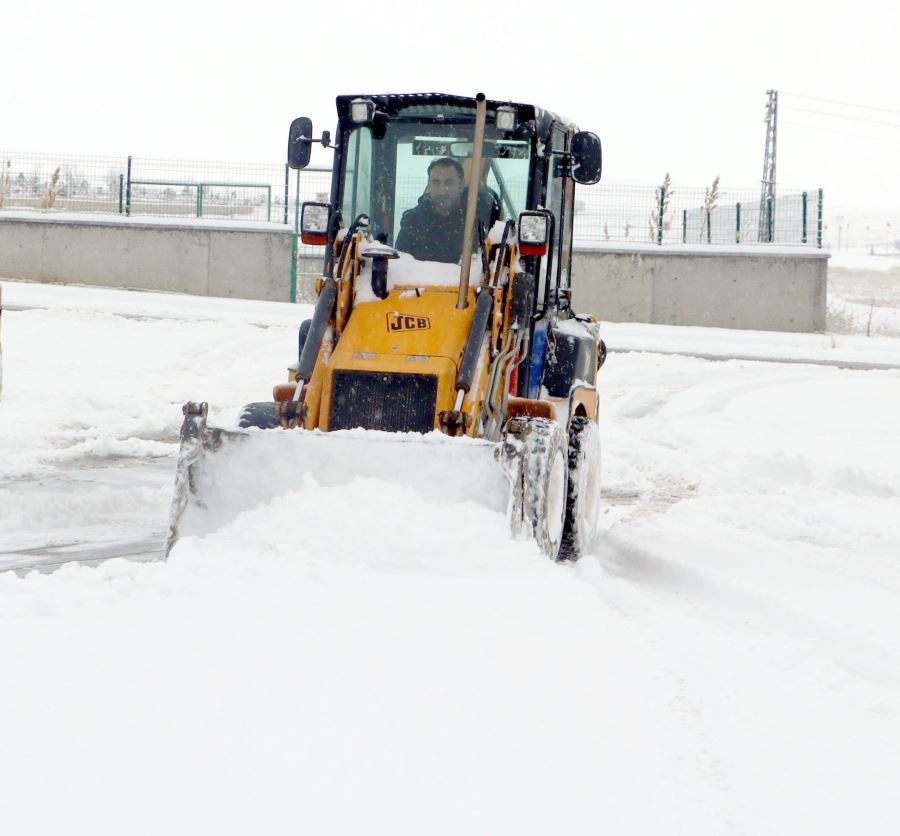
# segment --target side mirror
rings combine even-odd
[[[525,256],[542,256],[546,254],[548,247],[550,231],[550,217],[547,211],[528,211],[520,214],[518,222],[518,244],[520,253]]]
[[[574,179],[580,184],[593,185],[601,179],[602,157],[601,143],[598,136],[592,132],[580,131],[573,138],[571,149],[572,157],[572,170]]]
[[[295,170],[307,167],[310,161],[312,142],[312,120],[307,117],[300,117],[291,122],[287,154],[288,167]]]
[[[303,244],[311,246],[319,246],[327,244],[331,204],[307,201],[302,204],[301,215],[301,240]]]

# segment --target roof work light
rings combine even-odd
[[[517,113],[515,108],[508,106],[498,106],[496,112],[496,125],[499,130],[504,131],[514,131],[517,126]]]
[[[375,109],[375,104],[371,99],[359,98],[351,101],[350,106],[350,111],[351,121],[358,124],[367,124],[373,121]]]

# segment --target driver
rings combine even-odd
[[[454,158],[444,157],[432,161],[428,167],[428,183],[416,206],[403,214],[400,228],[395,245],[397,249],[410,253],[415,259],[453,263],[459,263],[462,251],[467,189],[464,185],[464,173],[462,165]],[[479,197],[477,219],[489,228],[499,215],[499,206],[495,195],[489,189],[481,189]]]

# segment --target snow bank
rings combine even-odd
[[[167,563],[109,560],[94,569],[71,563],[50,574],[0,572],[0,783],[0,823],[13,834],[217,833],[576,834],[744,833],[893,834],[900,811],[893,785],[900,770],[900,563],[900,373],[733,360],[722,362],[636,352],[611,354],[601,374],[605,533],[596,553],[573,567],[551,565],[528,543],[509,540],[502,513],[474,503],[451,502],[372,475],[331,485],[310,476],[203,537],[184,537]],[[252,311],[241,302],[214,302],[180,314],[151,316],[147,293],[92,307],[73,298],[85,290],[48,288],[45,307],[4,312],[4,391],[0,409],[0,553],[107,556],[126,541],[164,536],[181,401],[200,398],[214,405],[210,423],[234,422],[240,403],[261,398],[297,351],[292,306]],[[736,339],[775,360],[781,335],[688,334],[690,341]],[[647,348],[671,332],[624,325],[616,336]],[[868,340],[857,349],[860,360],[892,353],[891,342]]]

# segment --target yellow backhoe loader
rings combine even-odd
[[[507,513],[513,534],[530,537],[552,559],[577,559],[596,534],[599,500],[598,371],[606,355],[595,318],[574,313],[570,302],[574,185],[597,183],[601,167],[600,139],[556,115],[531,105],[441,94],[339,95],[337,135],[314,138],[310,118],[295,119],[289,131],[288,164],[296,170],[308,166],[314,142],[334,150],[330,201],[302,204],[301,236],[304,243],[326,247],[313,317],[300,325],[298,353],[285,381],[274,386],[272,399],[246,405],[236,429],[207,426],[207,403],[186,403],[167,554],[179,537],[211,532],[246,509],[249,502],[264,502],[291,489],[306,471],[327,486],[351,473],[410,483],[438,498],[478,500]]]

